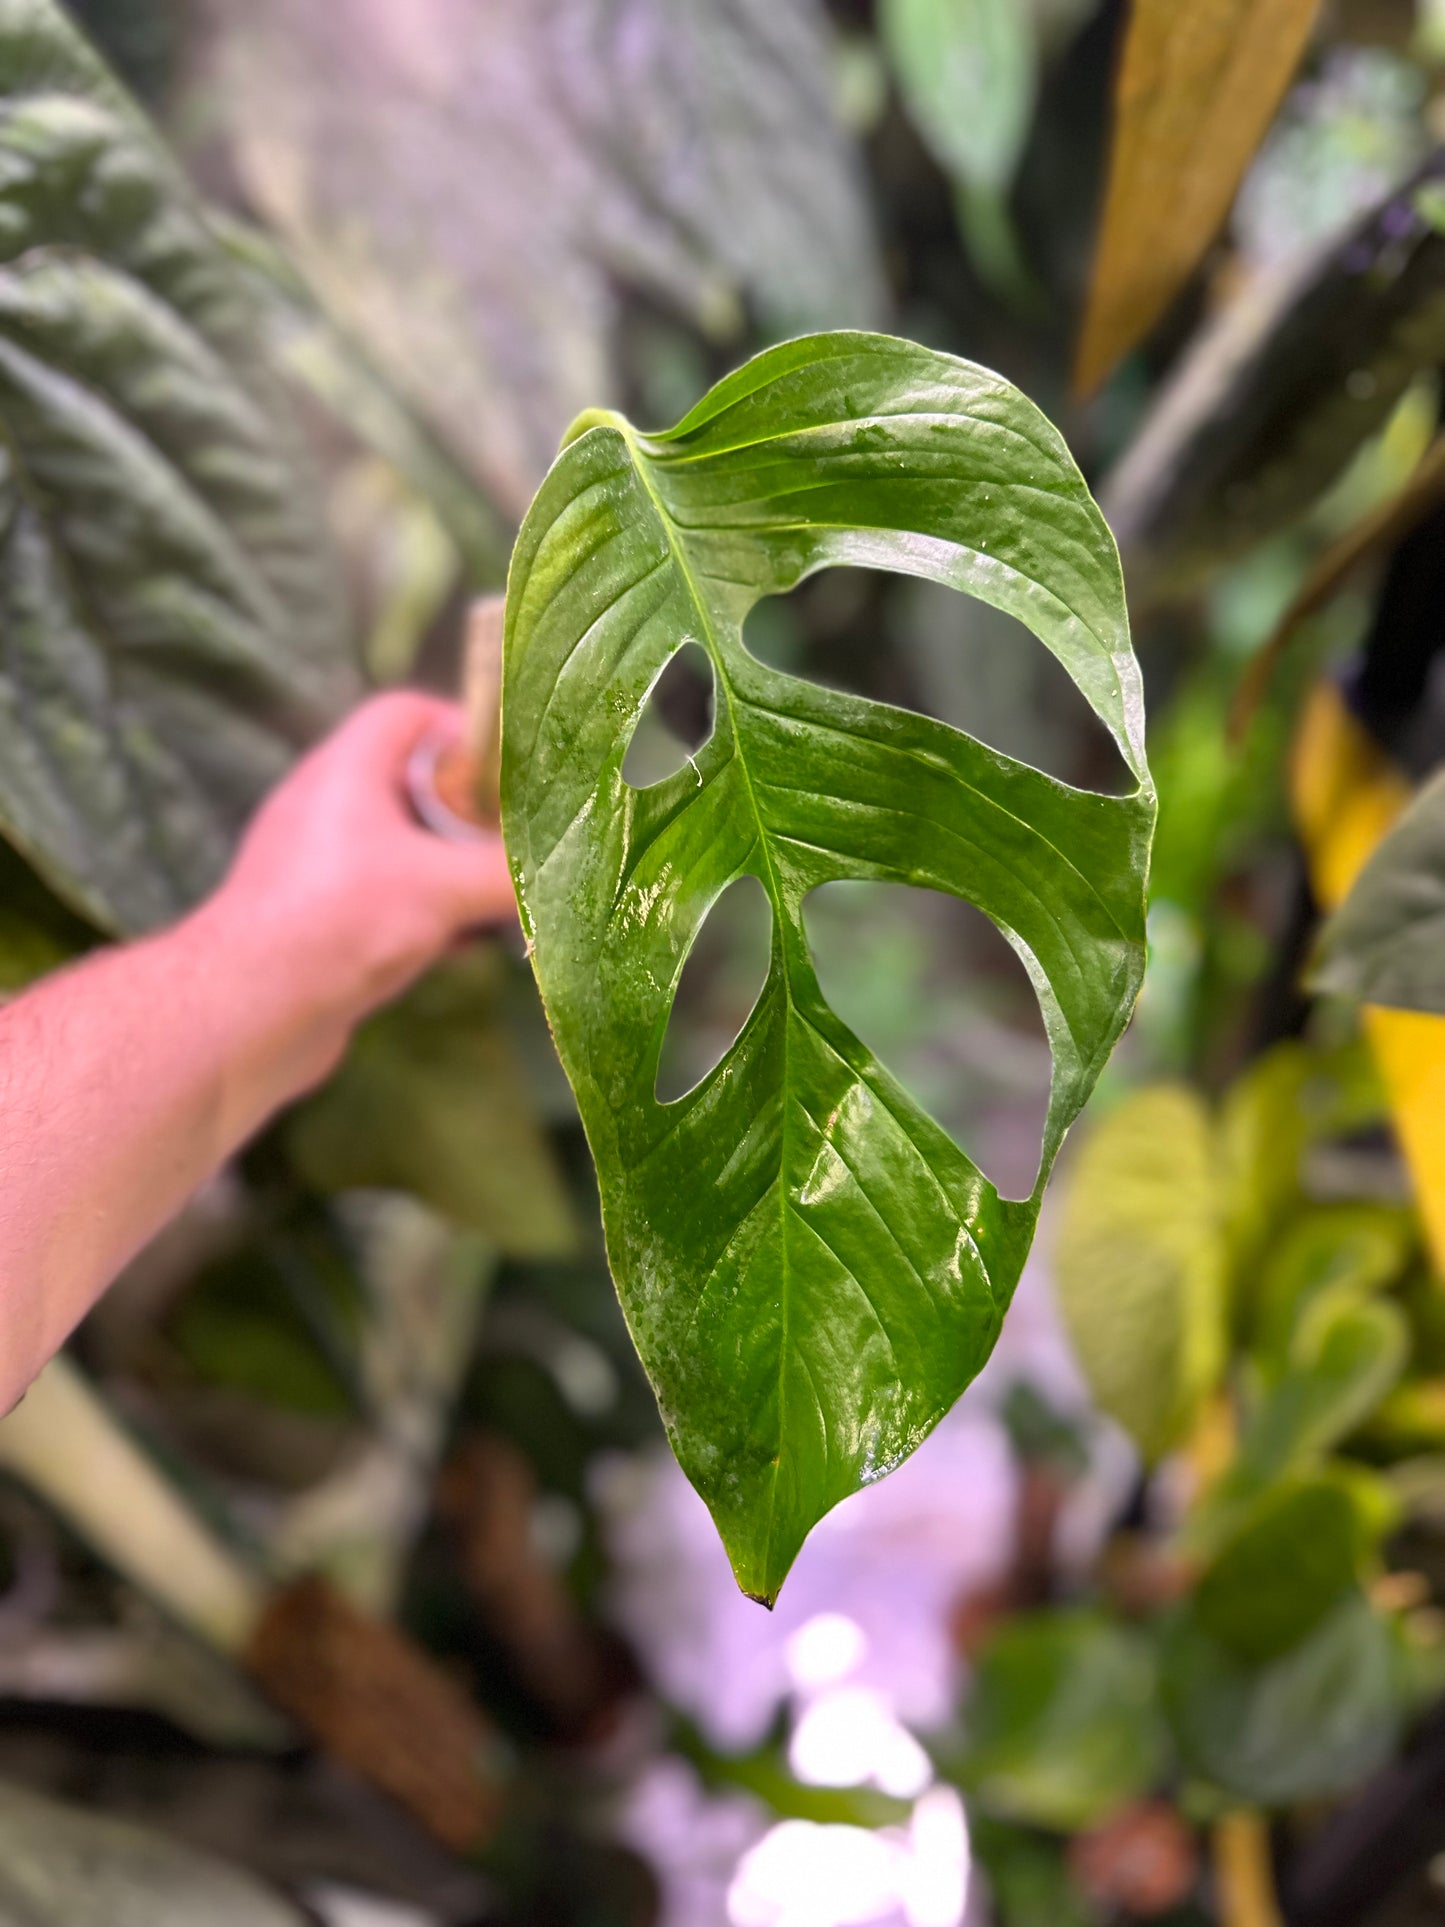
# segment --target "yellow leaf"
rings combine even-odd
[[[1076,368],[1076,387],[1086,393],[1098,385],[1122,355],[1145,335],[1181,288],[1216,233],[1306,45],[1318,0],[1134,0],[1115,90],[1114,125],[1105,207]]]
[[[1410,799],[1409,784],[1346,707],[1333,683],[1321,682],[1306,705],[1295,745],[1291,782],[1294,815],[1307,858],[1314,895],[1326,911],[1339,906],[1371,852]],[[1445,1017],[1365,1005],[1362,1022],[1381,1073],[1397,1135],[1410,1171],[1436,1268],[1445,1274]]]

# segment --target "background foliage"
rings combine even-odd
[[[0,1899],[24,1920],[162,1919],[161,1893],[221,1920],[360,1919],[358,1895],[432,1921],[928,1924],[960,1918],[966,1806],[975,1919],[1023,1927],[1133,1919],[1401,1927],[1438,1917],[1445,1429],[1445,1093],[1439,929],[1440,362],[1445,354],[1439,7],[1407,0],[1132,0],[559,1],[503,5],[91,0],[72,9],[134,99],[46,0],[0,0],[0,985],[8,993],[107,936],[160,923],[209,886],[255,796],[367,682],[456,683],[466,602],[499,582],[517,521],[579,407],[667,423],[750,352],[798,330],[878,325],[998,369],[1059,425],[1118,535],[1148,697],[1160,812],[1149,913],[1151,971],[1134,1026],[1059,1174],[1062,1193],[992,1371],[905,1471],[841,1510],[806,1551],[774,1622],[741,1620],[677,1485],[607,1277],[590,1162],[524,966],[502,946],[465,956],[365,1030],[333,1084],[254,1144],[120,1284],[79,1336],[70,1368],[0,1431],[7,1591],[0,1609]],[[827,1005],[1011,1198],[1028,1195],[1047,1124],[1050,1054],[1032,988],[985,919],[930,892],[854,877],[810,897],[807,936]],[[756,604],[741,636],[766,673],[807,677],[825,708],[888,702],[1118,801],[1119,759],[1064,672],[999,610],[931,583],[849,568]],[[502,1815],[480,1854],[439,1847],[435,1780],[402,1812],[326,1762],[352,1741],[289,1723],[250,1686],[232,1628],[257,1599],[311,1570],[443,1684],[380,1752],[451,1759]],[[766,977],[766,929],[734,891],[708,920],[684,972],[673,1039],[682,1091],[725,1055]],[[713,727],[707,679],[684,652],[658,687],[636,749],[664,779]],[[1051,1286],[1088,1393],[1055,1344]]]

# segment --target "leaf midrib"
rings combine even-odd
[[[778,1450],[772,1461],[768,1534],[761,1563],[764,1575],[770,1573],[777,1512],[776,1490],[786,1429],[786,1406],[791,1287],[788,1264],[789,1074],[791,1028],[796,1012],[789,970],[782,891],[769,837],[738,726],[738,704],[712,617],[672,519],[646,468],[646,459],[629,424],[615,417],[607,423],[621,436],[634,470],[662,530],[669,551],[700,622],[716,679],[727,704],[733,748],[756,826],[758,842],[768,874],[766,882],[774,914],[786,1009],[783,1025],[782,1103],[780,1129],[778,1193],[781,1282],[778,1384]]]

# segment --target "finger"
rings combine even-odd
[[[465,720],[461,706],[454,701],[421,692],[396,690],[371,698],[352,713],[333,740],[364,760],[392,769],[399,768],[421,737],[430,731],[458,740],[464,732]]]

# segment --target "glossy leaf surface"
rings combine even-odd
[[[1174,0],[1134,0],[1116,84],[1112,149],[1102,228],[1078,358],[1078,384],[1087,391],[1103,379],[1118,358],[1147,332],[1180,289],[1221,225],[1235,191],[1303,52],[1319,0],[1198,0],[1184,8]]]
[[[0,635],[0,828],[74,907],[107,928],[129,932],[166,921],[213,884],[253,803],[356,691],[342,603],[313,493],[298,477],[286,421],[255,351],[256,315],[185,184],[138,114],[51,0],[0,0]]]
[[[1427,786],[1370,857],[1350,893],[1325,930],[1312,976],[1314,988],[1378,1004],[1445,1015],[1445,778],[1437,777]]]
[[[542,997],[596,1157],[612,1271],[679,1459],[712,1509],[744,1590],[771,1601],[811,1525],[835,1503],[895,1466],[921,1442],[987,1357],[1024,1259],[1053,1157],[1130,1013],[1143,965],[1143,890],[1154,805],[1143,756],[1141,698],[1113,544],[1059,436],[1007,382],[972,365],[887,337],[838,333],[770,349],[720,384],[669,434],[643,436],[617,416],[584,417],[536,498],[514,553],[507,606],[502,785],[504,827]],[[907,883],[970,899],[991,917],[1027,966],[1043,1011],[1055,1062],[1038,1179],[1029,1198],[1007,1201],[825,1005],[803,927],[803,899],[820,884],[849,876]],[[1061,661],[1116,742],[1139,787],[1123,798],[1075,791],[939,723],[807,683],[760,664],[741,643],[741,622],[755,602],[833,564],[881,566],[963,588],[1020,618]],[[769,976],[742,1033],[699,1087],[667,1106],[653,1092],[675,986],[704,917],[734,879],[751,873],[766,890],[773,920]],[[651,686],[686,640],[707,650],[718,690],[714,732],[686,766],[651,789],[630,789],[621,766]]]

